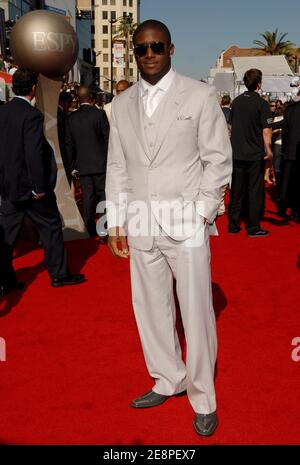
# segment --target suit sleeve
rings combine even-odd
[[[110,230],[118,226],[124,228],[126,223],[127,207],[127,165],[120,138],[119,131],[115,115],[115,108],[113,103],[112,108],[112,113],[110,125],[110,130],[106,178],[106,201],[107,221],[108,229]]]
[[[74,143],[71,131],[70,118],[68,115],[65,122],[65,142],[64,140],[65,146],[65,151],[68,164],[70,168],[70,169],[71,174],[73,170],[76,169],[76,160]]]
[[[41,112],[34,112],[26,118],[24,125],[24,156],[29,178],[32,183],[34,191],[37,193],[44,193],[46,190],[45,167],[43,157],[44,143],[43,122],[44,118]]]
[[[200,189],[197,205],[197,210],[199,214],[207,219],[210,224],[215,219],[225,186],[230,183],[232,171],[232,154],[231,145],[229,139],[227,126],[219,104],[217,98],[214,88],[210,88],[203,107],[199,121],[198,136],[198,143],[203,172],[201,180]]]
[[[109,134],[110,128],[107,116],[105,111],[103,110],[101,110],[100,119],[101,130],[103,135],[106,147],[106,151],[107,151],[109,139]]]

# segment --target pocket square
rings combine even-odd
[[[192,120],[192,116],[178,115],[177,118],[177,120],[183,121]]]

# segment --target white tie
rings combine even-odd
[[[146,98],[146,106],[145,111],[148,117],[151,117],[155,110],[158,104],[157,98],[156,98],[159,91],[159,88],[157,87],[153,87],[155,88],[148,88],[148,92]]]

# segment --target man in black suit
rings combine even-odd
[[[282,151],[283,155],[282,178],[280,189],[280,196],[279,205],[281,212],[286,212],[287,207],[291,207],[291,218],[299,222],[300,218],[300,100],[296,100],[288,105],[284,114],[282,130]],[[299,87],[299,98],[300,96],[300,85]]]
[[[96,202],[105,201],[105,185],[107,154],[109,131],[109,124],[105,112],[92,105],[92,97],[88,87],[82,86],[79,90],[79,97],[80,105],[79,109],[68,117],[66,128],[66,151],[70,161],[71,171],[74,173],[79,173],[80,180],[83,190],[83,200],[84,220],[88,231],[91,236],[96,236],[95,212]]]
[[[45,263],[51,278],[53,287],[67,285],[78,284],[84,281],[84,274],[71,275],[68,271],[66,253],[63,242],[61,218],[57,206],[54,191],[57,170],[53,152],[43,133],[43,114],[30,104],[35,95],[37,80],[36,73],[20,67],[13,75],[13,90],[16,96],[13,100],[0,108],[0,193],[2,200],[0,210],[0,225],[3,229],[5,254],[7,267],[7,281],[4,286],[6,292],[18,288],[18,284],[12,263],[13,257],[13,249],[25,215],[29,216],[38,229],[45,252]]]

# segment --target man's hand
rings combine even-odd
[[[275,173],[275,172],[272,166],[265,169],[264,181],[265,180],[268,184],[274,185],[276,184]]]
[[[75,169],[71,172],[71,176],[76,179],[79,179],[79,171]]]
[[[266,160],[265,168],[272,168],[273,160],[273,156],[272,152],[267,152],[264,157],[265,162]]]
[[[43,199],[44,198],[46,194],[44,193],[35,193],[34,191],[32,192],[33,194],[34,199],[39,200]]]
[[[129,252],[126,240],[126,237],[122,228],[118,227],[114,228],[113,227],[113,231],[109,232],[108,245],[110,249],[114,256],[122,258],[128,258],[129,256]]]

